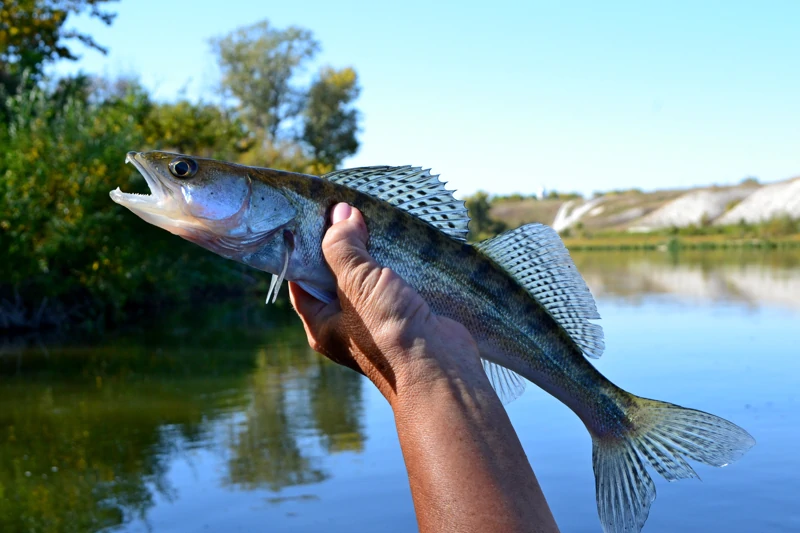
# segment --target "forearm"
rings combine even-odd
[[[321,248],[337,284],[338,299],[326,304],[311,297],[297,285],[291,284],[292,301],[302,318],[310,345],[317,351],[368,376],[392,406],[409,477],[420,529],[425,533],[458,532],[557,532],[557,527],[517,437],[482,368],[475,342],[464,325],[433,313],[423,298],[396,273],[380,265],[368,254],[366,224],[359,211],[338,203],[331,212],[331,223]]]
[[[513,532],[557,532],[557,527],[527,458],[504,410],[481,368],[467,368],[449,379],[441,379],[418,388],[400,391],[393,405],[398,433],[405,460],[420,529],[423,533],[504,531]]]

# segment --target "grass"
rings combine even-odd
[[[620,233],[608,235],[587,237],[565,237],[564,241],[567,248],[572,251],[594,251],[601,250],[610,251],[617,250],[621,251],[630,250],[673,250],[682,249],[686,250],[745,249],[800,248],[800,234],[791,235],[768,238],[748,237],[740,238],[727,234],[691,235],[681,235]]]

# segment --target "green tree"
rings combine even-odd
[[[226,111],[213,105],[200,103],[196,104],[186,101],[181,101],[174,103],[165,103],[154,105],[141,125],[146,145],[151,148],[223,159],[235,159],[238,154],[249,149],[253,141],[240,120],[230,117]]]
[[[357,151],[359,144],[356,135],[358,128],[358,112],[351,104],[358,97],[360,90],[355,69],[347,68],[339,70],[329,67],[323,67],[310,89],[303,117],[304,125],[302,140],[309,146],[314,159],[335,169],[345,157],[352,155]]]
[[[77,40],[86,46],[106,54],[106,49],[99,45],[91,36],[65,27],[69,15],[88,12],[89,16],[109,25],[113,22],[115,14],[103,10],[103,5],[112,0],[6,0],[0,3],[0,83],[8,93],[14,94],[26,70],[32,78],[37,79],[41,76],[44,65],[49,61],[57,59],[74,60],[78,58],[64,41]]]
[[[147,192],[147,187],[134,170],[123,164],[126,151],[145,146],[141,125],[153,108],[145,92],[133,84],[125,94],[102,100],[79,98],[83,91],[66,82],[59,85],[66,88],[63,106],[53,91],[37,88],[8,99],[11,121],[0,129],[0,248],[4,252],[0,267],[0,327],[40,327],[68,322],[100,322],[107,318],[121,319],[129,308],[184,297],[194,288],[231,287],[242,282],[235,265],[186,243],[177,245],[174,237],[133,217],[108,200],[108,192],[118,186],[132,192]],[[4,303],[15,299],[18,294],[22,302],[13,313],[4,311]]]
[[[251,129],[265,131],[265,140],[274,143],[285,120],[297,116],[303,108],[306,93],[292,83],[294,76],[301,67],[314,56],[319,49],[319,44],[308,30],[292,26],[285,29],[274,29],[267,20],[260,22],[234,31],[223,37],[211,40],[212,49],[217,56],[222,75],[222,89],[225,94],[237,100],[239,115]]]
[[[470,240],[477,241],[493,236],[505,230],[506,226],[503,222],[492,219],[490,215],[491,206],[488,193],[483,191],[479,191],[472,196],[467,198],[465,202],[467,208],[470,216],[469,233]]]

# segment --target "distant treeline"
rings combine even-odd
[[[233,262],[222,260],[147,224],[109,200],[109,191],[119,186],[129,192],[148,192],[144,181],[124,160],[129,150],[161,149],[310,173],[329,172],[358,149],[359,112],[353,105],[360,91],[355,70],[322,66],[306,85],[298,84],[295,73],[312,61],[320,45],[308,30],[294,27],[274,28],[266,20],[209,42],[220,68],[219,104],[192,101],[156,102],[135,79],[108,80],[86,75],[51,80],[44,75],[45,67],[53,61],[75,59],[69,47],[75,39],[102,51],[91,37],[64,30],[68,16],[84,11],[111,25],[114,15],[103,11],[103,0],[63,2],[36,1],[4,3],[0,9],[0,252],[0,329],[76,326],[101,327],[110,322],[117,323],[171,302],[240,291],[253,285],[253,277]]]

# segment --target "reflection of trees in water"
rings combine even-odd
[[[139,336],[128,336],[99,346],[88,343],[67,348],[51,345],[44,351],[35,341],[0,346],[0,531],[95,531],[146,516],[158,493],[173,498],[182,496],[169,487],[167,474],[170,464],[188,448],[210,448],[222,445],[214,436],[225,421],[245,415],[226,446],[231,457],[226,481],[246,489],[262,487],[274,490],[291,485],[325,480],[324,455],[328,450],[360,450],[363,442],[360,376],[350,371],[327,363],[308,350],[301,327],[295,322],[276,322],[238,333],[226,323],[217,336],[213,328],[192,324],[202,335],[189,334],[177,339],[158,331]]]
[[[361,451],[364,439],[361,422],[361,379],[358,374],[325,361],[305,348],[274,345],[258,353],[256,371],[251,376],[252,401],[245,414],[245,419],[231,435],[231,453],[227,483],[250,490],[261,487],[276,491],[288,486],[320,482],[329,477],[322,467],[322,457],[314,454],[312,446],[300,446],[298,439],[307,437],[308,428],[327,452],[343,450]]]
[[[320,359],[318,371],[311,381],[311,410],[315,425],[320,434],[323,445],[328,452],[347,451],[362,451],[364,442],[363,427],[361,422],[363,413],[362,400],[362,376],[353,371],[345,369],[326,360]]]
[[[306,360],[300,361],[297,368],[287,364],[287,351],[285,346],[275,346],[269,349],[273,357],[268,356],[266,350],[261,350],[257,357],[257,368],[249,378],[252,401],[245,413],[245,420],[240,431],[235,431],[231,438],[231,448],[232,456],[228,463],[228,478],[225,483],[237,485],[248,490],[264,487],[277,491],[287,486],[319,482],[327,477],[320,468],[314,466],[311,459],[303,454],[297,441],[297,421],[293,419],[287,405],[287,386],[291,374],[304,372],[308,366]]]
[[[168,490],[164,475],[167,468],[164,441],[158,427],[165,421],[148,419],[131,410],[115,408],[126,399],[99,391],[95,394],[77,395],[63,387],[39,386],[34,387],[3,386],[0,401],[0,427],[3,431],[0,440],[0,531],[91,531],[119,524],[125,520],[142,516],[153,503],[153,495],[148,485],[153,484]]]
[[[192,309],[185,315],[172,314],[159,327],[99,345],[86,342],[79,346],[41,346],[36,338],[12,343],[0,339],[0,531],[94,531],[148,514],[157,493],[180,498],[168,485],[166,473],[172,461],[187,448],[220,446],[213,437],[231,419],[242,420],[222,444],[229,459],[225,483],[247,490],[262,488],[277,490],[291,485],[319,482],[329,476],[325,469],[325,454],[363,448],[363,378],[349,370],[333,365],[307,349],[303,332],[296,319],[276,317],[260,307],[254,311],[214,309],[213,325],[198,322],[206,316],[204,310]],[[800,252],[681,252],[675,257],[665,253],[591,252],[572,256],[596,293],[631,299],[658,293],[749,302],[800,302]]]

